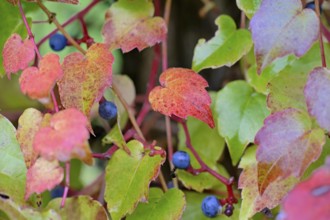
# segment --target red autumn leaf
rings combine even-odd
[[[330,219],[330,211],[329,207],[330,195],[330,164],[328,164],[316,170],[309,179],[305,181],[298,184],[287,196],[284,201],[282,206],[283,210],[283,220],[297,220],[295,219],[304,220],[308,220],[312,219],[319,220],[326,220]]]
[[[77,109],[71,108],[59,112],[51,116],[50,120],[48,125],[42,126],[36,134],[34,139],[33,146],[34,148],[40,155],[48,160],[52,160],[56,159],[60,161],[64,162],[68,161],[73,158],[78,158],[90,164],[92,161],[91,152],[87,141],[89,137],[89,133],[87,128],[88,124],[87,118],[79,111]]]
[[[27,200],[33,192],[39,194],[45,191],[46,190],[50,190],[52,189],[62,181],[64,174],[63,168],[60,166],[58,161],[57,160],[49,161],[41,157],[36,160],[36,162],[28,169],[26,183],[25,200]]]
[[[256,155],[258,163],[258,184],[260,193],[262,194],[270,183],[278,179],[283,179],[289,176],[300,177],[310,164],[319,157],[325,142],[325,138],[323,130],[319,128],[312,128],[312,119],[304,112],[294,109],[287,109],[271,115],[265,119],[263,127],[258,132],[255,139],[255,142],[258,146],[257,155]]]
[[[305,94],[306,101],[310,115],[314,116],[320,126],[330,132],[330,99],[329,95],[330,89],[330,72],[327,68],[318,67],[313,70],[309,75],[304,91],[304,96]]]
[[[58,83],[61,100],[65,108],[75,108],[79,110],[89,117],[92,105],[100,100],[106,88],[112,85],[112,70],[113,56],[105,44],[93,44],[88,50],[86,56],[76,52],[69,55],[65,58],[62,67],[64,72],[64,76]]]
[[[318,38],[320,22],[315,12],[310,9],[303,9],[302,6],[301,0],[263,0],[260,7],[251,20],[250,24],[254,45],[257,64],[257,70],[260,74],[262,70],[277,58],[290,54],[294,54],[298,57],[300,57],[306,53],[312,45]]]
[[[156,86],[150,93],[149,100],[154,111],[158,111],[163,114],[169,116],[175,115],[177,117],[186,119],[188,116],[192,116],[208,124],[212,129],[214,126],[214,122],[210,106],[211,102],[211,98],[205,89],[208,85],[207,81],[202,77],[191,69],[177,68],[170,68],[161,74],[160,81],[161,86]]]
[[[54,86],[57,81],[63,77],[63,72],[61,66],[59,62],[59,56],[53,53],[45,55],[39,64],[39,68],[33,67],[29,67],[25,69],[20,77],[19,81],[22,93],[29,95],[28,96],[33,99],[40,99],[49,97],[50,93]]]
[[[33,42],[30,39],[22,40],[20,35],[16,34],[14,34],[10,36],[10,37],[6,42],[2,51],[3,61],[4,68],[7,74],[7,76],[10,80],[10,75],[11,73],[15,73],[28,67],[29,63],[34,59],[35,55]]]
[[[20,147],[24,157],[25,163],[27,167],[28,168],[33,165],[37,158],[38,154],[34,151],[33,147],[33,143],[34,137],[37,131],[38,131],[43,118],[43,116],[41,112],[37,110],[32,108],[27,108],[20,117],[18,121],[18,127],[16,136],[18,141],[20,145]]]
[[[152,2],[144,0],[120,0],[112,4],[106,15],[107,19],[103,27],[102,33],[107,44],[109,44],[112,49],[117,48],[121,48],[123,52],[128,52],[136,48],[140,51],[147,47],[152,46],[162,41],[166,38],[167,27],[165,21],[160,17],[152,17],[154,13],[154,7]]]

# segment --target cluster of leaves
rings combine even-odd
[[[249,219],[258,213],[281,205],[280,219],[328,219],[330,215],[326,205],[329,200],[329,163],[320,168],[329,152],[326,135],[330,130],[330,101],[327,95],[330,87],[330,71],[326,67],[326,58],[330,57],[329,44],[322,41],[322,31],[319,14],[311,9],[304,9],[300,0],[236,0],[237,5],[249,19],[249,30],[242,26],[239,30],[231,16],[221,15],[215,20],[218,30],[210,40],[201,39],[195,47],[191,69],[165,67],[159,79],[160,85],[153,88],[145,99],[150,102],[152,109],[181,122],[187,120],[187,129],[180,127],[178,149],[187,151],[191,158],[191,169],[177,171],[177,176],[182,184],[181,189],[175,188],[164,192],[149,184],[159,176],[166,157],[163,148],[148,143],[139,129],[130,109],[135,98],[133,83],[128,77],[113,75],[114,58],[112,51],[119,49],[124,53],[137,49],[141,50],[166,41],[167,31],[166,21],[162,17],[154,16],[154,4],[147,0],[118,0],[107,9],[102,29],[98,34],[103,36],[101,43],[86,42],[87,51],[78,45],[79,52],[63,53],[62,60],[58,54],[51,52],[41,55],[30,29],[32,19],[24,17],[27,11],[41,9],[50,15],[47,8],[40,0],[32,1],[9,0],[0,2],[0,8],[4,8],[3,36],[0,40],[2,51],[0,75],[11,79],[15,73],[21,72],[18,81],[22,93],[44,104],[46,110],[42,111],[28,107],[19,117],[17,130],[5,116],[0,115],[0,217],[6,219],[108,219],[108,212],[112,219],[159,219],[205,219],[200,210],[200,205],[205,193],[210,191],[231,196],[231,182],[218,181],[230,175],[219,162],[227,145],[232,165],[242,169],[238,182],[241,196],[231,219]],[[69,188],[70,165],[73,159],[78,159],[89,165],[93,164],[94,158],[110,159],[101,177],[105,184],[92,184],[100,195],[98,201],[86,195],[66,198]],[[100,120],[93,110],[103,98],[110,95],[118,107],[118,120],[103,139],[103,143],[116,145],[101,155],[93,154],[89,142],[90,134],[94,135],[92,120]],[[235,65],[239,60],[246,79],[230,82],[218,92],[206,92],[208,83],[197,73],[204,69]],[[63,198],[52,199],[46,206],[38,210],[32,207],[40,202],[40,197],[36,196],[61,184],[65,178],[65,188]],[[237,201],[222,199],[221,203],[231,205]],[[57,2],[75,4],[79,1],[53,0]],[[133,123],[133,129],[121,129],[129,126],[127,117]],[[93,0],[91,6],[97,4],[100,0]],[[91,39],[84,29],[85,39]],[[199,165],[203,168],[201,173],[197,173]],[[72,39],[64,32],[73,45]],[[79,18],[83,22],[83,13]]]

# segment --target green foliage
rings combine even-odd
[[[198,43],[195,48],[193,60],[192,69],[198,72],[203,69],[208,68],[217,68],[225,65],[230,67],[240,59],[244,55],[249,51],[252,45],[251,33],[244,29],[236,30],[236,26],[234,21],[230,16],[223,15],[216,18],[215,22],[219,29],[213,38],[206,42],[205,43],[205,39],[201,39]]]
[[[183,192],[177,189],[171,189],[164,194],[159,188],[150,188],[148,203],[139,203],[136,209],[132,215],[127,216],[126,220],[151,220],[156,219],[161,220],[176,219],[180,218],[185,207],[185,197]]]
[[[142,143],[136,141],[132,141],[127,144],[127,146],[130,151],[130,156],[124,150],[119,150],[114,154],[106,168],[106,174],[105,201],[107,202],[109,211],[113,220],[120,219],[128,213],[132,213],[132,212],[139,201],[144,201],[148,199],[148,187],[151,180],[155,179],[160,167],[164,160],[165,159],[160,156],[149,157],[148,152],[144,152]],[[112,181],[116,179],[118,181]]]
[[[235,81],[227,84],[225,88],[218,93],[216,100],[216,110],[218,114],[218,122],[219,132],[225,139],[229,149],[233,164],[236,165],[243,153],[246,146],[254,141],[255,135],[262,125],[263,121],[269,113],[265,105],[266,101],[266,97],[262,94],[256,93],[250,85],[243,81]]]

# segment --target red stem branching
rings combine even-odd
[[[327,65],[326,63],[324,47],[322,35],[322,23],[320,17],[320,4],[319,0],[316,0],[314,1],[315,5],[315,10],[317,15],[319,19],[320,26],[319,35],[319,41],[321,57],[322,63],[322,67],[325,67],[325,69]],[[321,2],[322,4],[322,1]]]
[[[178,121],[182,126],[183,127],[186,138],[186,145],[187,147],[192,153],[198,162],[200,166],[200,168],[199,169],[195,169],[191,167],[190,166],[188,170],[187,168],[187,172],[189,172],[194,175],[197,175],[202,172],[207,172],[213,176],[225,185],[226,185],[227,189],[228,196],[225,201],[230,204],[238,203],[237,202],[237,200],[233,192],[232,186],[234,181],[234,178],[232,177],[228,179],[215,171],[205,164],[203,160],[201,158],[198,153],[193,146],[191,142],[190,134],[185,120],[178,120]]]

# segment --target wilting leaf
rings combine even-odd
[[[206,123],[212,128],[214,127],[214,123],[212,113],[210,108],[211,98],[205,89],[208,85],[207,81],[202,77],[190,69],[178,68],[170,68],[161,74],[159,81],[161,85],[154,88],[149,95],[149,101],[153,109],[154,110],[169,116],[174,115],[180,118],[186,119],[188,116],[192,116]]]
[[[313,70],[310,74],[307,81],[304,92],[309,113],[316,118],[317,121],[320,126],[325,129],[329,132],[330,130],[330,99],[328,96],[328,92],[330,92],[330,71],[325,68],[318,67]]]
[[[230,67],[240,59],[244,55],[249,51],[252,46],[252,41],[250,31],[242,29],[238,30],[236,29],[236,25],[233,19],[229,16],[225,15],[222,15],[217,18],[215,22],[218,27],[218,30],[213,38],[206,42],[205,43],[205,39],[200,39],[198,43],[195,48],[193,60],[192,69],[198,72],[203,69],[208,68],[217,68],[225,65]]]
[[[108,218],[106,211],[102,205],[97,201],[92,199],[91,197],[85,196],[80,196],[76,197],[71,197],[66,199],[65,206],[62,208],[60,208],[61,200],[61,198],[54,199],[47,205],[46,210],[54,210],[60,214],[62,220],[84,219],[93,220],[107,220]]]
[[[59,62],[59,56],[53,53],[51,53],[46,55],[40,60],[38,68],[34,67],[29,67],[25,69],[20,77],[19,81],[22,93],[29,95],[28,96],[33,99],[40,99],[49,97],[50,93],[58,80],[60,80],[63,76],[63,72],[61,66]]]
[[[76,52],[69,55],[64,59],[62,66],[64,73],[64,77],[58,83],[61,100],[65,108],[76,108],[82,112],[88,117],[90,116],[90,112],[92,105],[100,100],[103,95],[105,88],[111,86],[112,80],[112,70],[113,56],[104,44],[95,44],[89,48],[85,57],[80,53]]]
[[[325,137],[321,128],[312,128],[312,121],[308,114],[295,109],[287,109],[271,115],[265,120],[264,125],[258,132],[255,139],[255,144],[258,145],[257,155],[258,167],[258,180],[259,190],[261,194],[264,193],[265,189],[273,182],[278,179],[283,179],[290,176],[300,178],[309,165],[319,157],[325,142]]]
[[[28,67],[29,63],[34,59],[35,55],[33,42],[30,39],[22,40],[20,35],[16,34],[12,34],[10,38],[7,40],[5,44],[2,52],[3,60],[3,64],[8,77],[9,79],[11,73],[15,73]]]
[[[87,141],[89,137],[89,133],[87,128],[88,122],[87,118],[79,111],[73,108],[69,109],[63,110],[53,115],[50,119],[49,124],[41,127],[35,136],[33,145],[35,150],[40,153],[41,156],[49,160],[53,160],[56,159],[64,162],[68,161],[73,158],[78,158],[89,164],[93,163],[90,149]]]
[[[27,173],[26,186],[25,199],[27,200],[33,192],[39,194],[45,191],[46,190],[50,190],[52,189],[62,181],[64,174],[63,168],[60,166],[58,161],[57,160],[49,161],[41,157],[36,160],[36,162],[28,169]]]
[[[149,156],[149,153],[144,151],[143,145],[139,142],[134,140],[129,142],[127,145],[132,155],[128,155],[123,149],[118,149],[109,162],[106,169],[106,175],[105,200],[107,203],[109,211],[113,220],[119,220],[127,214],[132,214],[139,201],[146,201],[148,198],[149,183],[158,176],[159,169],[165,158],[163,158],[159,155],[153,156]]]
[[[280,0],[263,0],[259,9],[252,18],[250,25],[255,48],[255,52],[257,63],[257,72],[259,73],[275,59],[292,53],[299,57],[305,54],[316,40],[317,40],[319,32],[319,20],[315,12],[309,9],[302,9],[302,4],[300,0],[288,0],[284,1]]]
[[[136,48],[140,51],[147,47],[152,46],[166,39],[167,28],[165,21],[160,17],[152,17],[154,13],[154,8],[152,2],[145,0],[120,0],[112,4],[106,15],[106,21],[103,27],[102,33],[105,39],[105,43],[109,44],[111,49],[121,48],[123,52],[128,52]]]
[[[20,117],[18,123],[18,127],[16,136],[18,141],[20,145],[21,150],[23,154],[26,166],[28,168],[32,165],[33,165],[38,156],[37,152],[34,151],[33,147],[33,143],[34,137],[38,130],[42,120],[43,116],[41,112],[33,108],[27,108]]]

